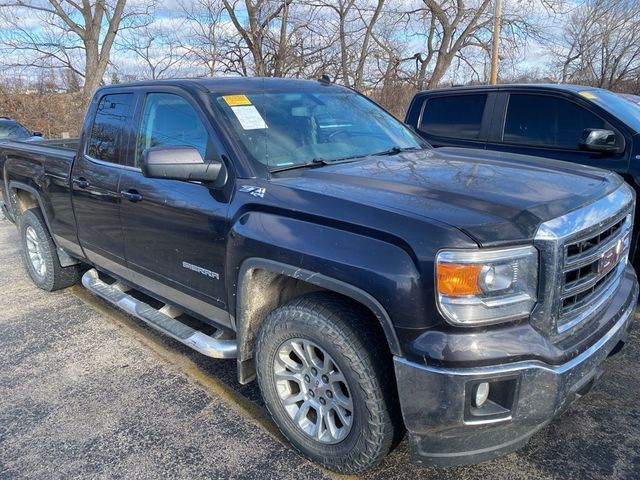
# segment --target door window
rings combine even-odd
[[[210,147],[209,137],[205,127],[198,114],[191,104],[179,95],[164,93],[151,93],[147,95],[141,121],[137,143],[135,165],[139,168],[142,161],[142,153],[146,148],[165,146],[186,146],[196,148],[205,160],[208,158],[207,154]]]
[[[451,95],[439,97],[429,98],[424,109],[420,129],[428,134],[445,137],[469,139],[478,139],[480,135],[481,124],[487,98],[487,94],[470,94],[466,95]]]
[[[510,94],[503,136],[504,142],[528,145],[536,145],[570,149],[578,149],[578,142],[583,130],[587,128],[605,128],[605,121],[586,109],[566,99],[543,95]]]
[[[95,159],[113,163],[121,164],[125,163],[123,152],[126,140],[126,134],[132,118],[134,94],[112,94],[103,96],[99,102],[87,146],[86,154]]]

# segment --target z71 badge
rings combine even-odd
[[[262,187],[258,187],[249,185],[244,185],[238,190],[243,193],[248,193],[253,196],[256,197],[263,198],[266,192],[266,188]]]

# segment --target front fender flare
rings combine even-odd
[[[279,262],[262,258],[252,257],[243,261],[239,270],[237,289],[238,295],[236,307],[237,321],[241,322],[244,317],[242,309],[244,304],[242,283],[250,269],[260,269],[284,275],[341,294],[354,300],[368,308],[378,320],[383,330],[392,354],[401,355],[400,343],[390,317],[383,306],[370,294],[359,288],[344,282],[322,274]],[[239,323],[236,328],[241,337],[242,327]],[[239,342],[243,340],[239,338]]]

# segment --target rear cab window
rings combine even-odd
[[[134,109],[134,93],[129,93],[105,94],[99,101],[85,152],[91,159],[123,165],[127,162],[125,152],[127,147],[129,127],[131,123]]]
[[[437,97],[429,97],[426,101],[419,126],[420,130],[430,135],[442,137],[456,138],[476,140],[480,138],[481,127],[488,94],[457,94]]]

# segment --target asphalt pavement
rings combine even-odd
[[[116,310],[78,286],[55,293],[42,292],[32,284],[23,268],[16,227],[2,218],[0,222],[0,479],[124,478],[128,479],[195,478],[318,479],[339,477],[302,458],[289,447],[266,413],[256,383],[242,387],[235,381],[235,362],[208,359],[153,331],[135,319]],[[627,348],[605,363],[605,373],[593,390],[545,428],[521,451],[481,465],[446,469],[417,467],[409,464],[406,440],[383,463],[363,476],[372,479],[596,479],[603,478],[640,479],[640,350],[638,330],[634,330]]]

